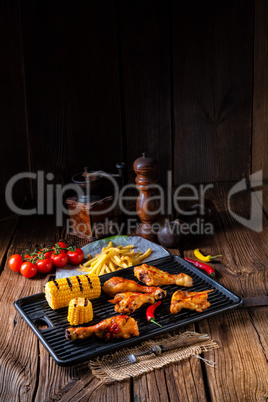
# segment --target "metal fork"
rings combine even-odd
[[[181,339],[177,341],[172,342],[168,345],[161,345],[161,344],[152,346],[152,349],[142,352],[139,353],[135,355],[131,354],[125,357],[121,358],[114,362],[115,365],[122,366],[135,363],[137,362],[137,358],[141,356],[153,354],[157,356],[161,355],[164,352],[175,349],[179,347],[189,346],[200,342],[209,340],[209,335],[207,334],[201,334],[199,335],[195,335],[189,338]]]

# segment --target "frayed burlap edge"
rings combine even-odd
[[[155,345],[161,343],[162,345],[169,344],[180,339],[188,338],[198,334],[199,333],[187,331],[181,334],[172,335],[168,334],[155,340],[149,340],[142,343],[138,346],[130,348],[126,348],[118,351],[113,354],[91,360],[89,364],[92,374],[104,383],[108,383],[116,381],[121,381],[128,378],[138,376],[152,371],[158,369],[171,363],[174,363],[193,356],[199,357],[200,353],[219,348],[218,344],[214,341],[210,340],[189,346],[179,348],[166,352],[162,355],[156,356],[153,354],[139,357],[137,362],[133,364],[128,364],[127,356],[133,353],[134,355],[143,351],[150,350]]]

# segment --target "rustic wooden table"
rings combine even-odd
[[[268,351],[267,336],[268,330],[267,301],[268,253],[267,209],[261,210],[263,221],[263,231],[258,233],[239,224],[227,211],[227,192],[230,186],[225,184],[215,186],[210,193],[217,210],[213,220],[215,231],[214,235],[184,241],[184,256],[193,257],[193,250],[198,247],[214,254],[224,254],[221,263],[215,264],[218,281],[245,299],[245,307],[201,321],[193,327],[198,331],[207,333],[218,342],[220,348],[204,354],[205,358],[216,362],[215,368],[210,367],[198,359],[192,358],[131,380],[104,386],[91,373],[86,363],[67,368],[58,367],[13,306],[16,299],[41,292],[48,278],[39,276],[30,280],[10,270],[7,265],[7,259],[14,253],[20,253],[27,247],[29,242],[52,243],[65,236],[65,231],[56,227],[53,218],[23,217],[2,221],[0,225],[1,248],[0,253],[1,268],[0,285],[1,320],[0,401],[7,401],[84,401],[89,400],[100,401],[195,401],[199,400],[228,401],[266,401],[268,397],[267,372],[267,361]],[[251,196],[258,198],[255,193],[247,192],[236,197],[233,207],[234,211],[243,216],[248,216]],[[267,188],[264,188],[264,198],[267,202]],[[173,253],[179,254],[179,250],[169,250]],[[81,240],[81,245],[86,243]]]

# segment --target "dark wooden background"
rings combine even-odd
[[[268,10],[267,0],[219,0],[215,1],[145,0],[94,0],[66,1],[1,0],[0,23],[0,68],[1,194],[4,195],[5,184],[11,176],[18,172],[43,170],[55,174],[55,183],[69,183],[72,175],[88,165],[91,170],[100,169],[115,171],[115,163],[122,160],[127,164],[129,181],[133,181],[132,163],[144,150],[158,160],[160,184],[165,184],[167,169],[173,170],[173,184],[235,181],[248,176],[252,170],[264,169],[264,175],[268,178],[266,113],[268,76],[267,67]],[[26,197],[35,198],[35,180],[25,180],[15,185],[14,196],[19,204]],[[9,213],[2,202],[1,215]]]

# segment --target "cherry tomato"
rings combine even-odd
[[[59,246],[61,248],[67,248],[67,247],[66,243],[62,242],[58,242],[54,245],[53,249],[56,247],[54,246]]]
[[[21,266],[20,271],[23,276],[27,278],[31,278],[36,275],[37,271],[37,269],[36,265],[35,265],[30,262],[24,262]]]
[[[73,265],[78,265],[82,262],[84,258],[84,254],[82,250],[83,249],[78,248],[74,251],[69,250],[67,253],[68,257],[68,261]]]
[[[68,258],[66,253],[63,251],[62,251],[58,254],[54,253],[51,255],[51,259],[52,259],[54,265],[58,268],[64,267],[68,262]]]
[[[36,262],[36,265],[38,272],[45,273],[46,273],[50,272],[53,266],[53,262],[51,258],[44,258],[46,259],[41,259]]]
[[[15,272],[20,272],[21,265],[23,264],[23,260],[21,256],[22,255],[17,254],[13,254],[9,259],[8,264],[10,269]]]
[[[51,258],[52,251],[48,251],[44,253],[44,256],[47,260],[47,258]],[[45,249],[41,249],[39,253],[37,254],[43,254],[41,252]]]
[[[26,254],[23,259],[24,262],[33,262],[33,259],[37,259],[36,258],[39,253],[35,253],[32,255]]]
[[[49,252],[45,252],[44,255],[46,259],[47,259],[51,258],[52,252],[53,251],[47,251]]]

